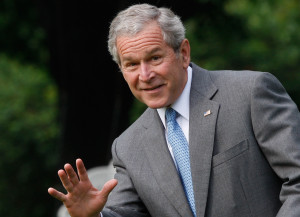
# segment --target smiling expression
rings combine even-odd
[[[174,103],[183,90],[187,81],[187,70],[190,60],[190,49],[188,40],[184,39],[180,47],[179,54],[175,53],[172,47],[169,46],[163,39],[162,33],[160,28],[155,21],[151,23],[147,24],[143,30],[134,36],[121,36],[117,38],[117,47],[120,60],[120,64],[119,66],[123,73],[125,79],[128,84],[131,91],[136,98],[151,108],[159,108],[168,106]]]

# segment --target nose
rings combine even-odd
[[[152,67],[148,65],[150,64],[145,63],[141,63],[141,67],[140,71],[139,78],[141,81],[148,82],[153,78],[155,74],[152,70]]]

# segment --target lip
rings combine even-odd
[[[164,84],[159,85],[154,87],[145,88],[141,88],[141,90],[146,92],[149,93],[154,93],[158,92],[163,88]]]

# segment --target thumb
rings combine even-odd
[[[104,184],[103,188],[102,188],[101,192],[103,196],[103,197],[107,198],[109,194],[115,187],[118,183],[119,182],[115,179],[112,179],[110,180]]]

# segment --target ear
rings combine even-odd
[[[184,39],[181,44],[180,49],[180,55],[182,59],[184,68],[188,68],[188,67],[190,63],[190,45],[188,40],[186,39]]]

